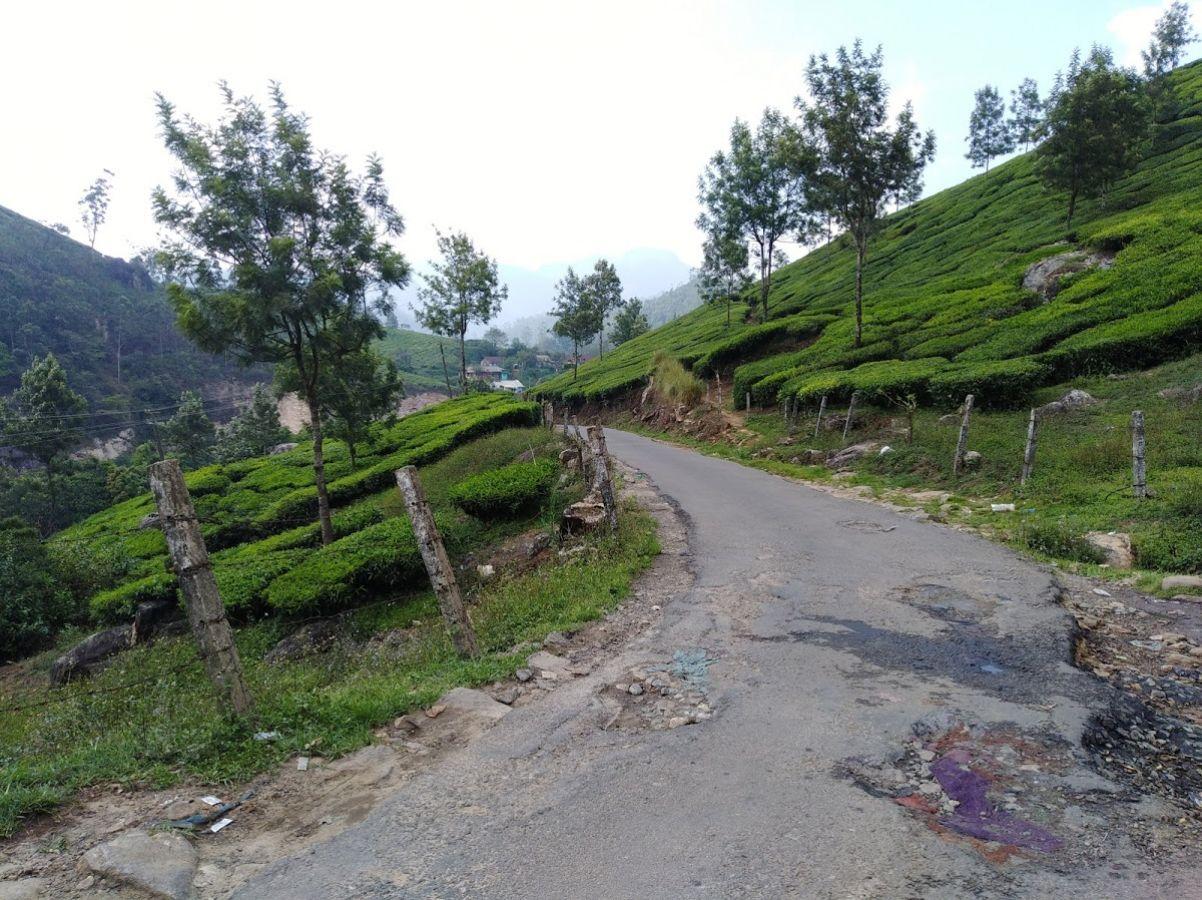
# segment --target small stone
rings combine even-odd
[[[512,705],[520,696],[520,691],[515,685],[510,687],[501,689],[493,694],[494,699],[506,705]]]
[[[669,719],[666,726],[670,729],[674,729],[688,724],[688,718],[680,716],[676,716]]]
[[[924,762],[930,762],[934,760],[936,755],[932,750],[923,749],[918,752],[918,758]]]
[[[1162,590],[1187,589],[1202,589],[1202,576],[1192,575],[1171,575],[1163,578],[1161,584]]]
[[[435,718],[442,714],[447,708],[445,704],[436,704],[425,710],[425,715],[429,718]]]
[[[929,796],[937,794],[942,792],[942,789],[937,782],[930,781],[924,782],[919,786],[919,790],[921,793]]]
[[[533,677],[533,672],[528,668],[520,668],[515,672],[515,676],[519,682],[524,683],[530,681]]]
[[[477,572],[477,576],[482,580],[487,580],[491,578],[495,575],[495,567],[490,564],[480,564],[476,566]]]
[[[644,692],[644,688],[641,683],[635,682],[630,685],[627,689],[628,693],[633,696],[641,696]]]

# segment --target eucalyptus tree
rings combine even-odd
[[[291,110],[279,85],[272,83],[267,110],[250,97],[238,97],[222,82],[222,111],[216,125],[207,125],[179,113],[163,95],[157,96],[159,122],[165,146],[178,164],[170,186],[154,190],[154,214],[167,239],[157,255],[169,280],[167,289],[182,331],[204,349],[232,356],[241,362],[285,364],[295,371],[299,392],[309,408],[317,505],[323,544],[334,540],[324,466],[323,387],[340,360],[363,349],[381,336],[388,288],[402,288],[409,279],[409,264],[389,242],[403,233],[403,220],[390,202],[380,159],[370,156],[362,174],[354,174],[344,158],[315,148],[306,116]]]
[[[1015,148],[1015,140],[1011,128],[1005,117],[1005,104],[997,88],[989,84],[975,92],[975,102],[970,118],[968,141],[969,149],[966,155],[974,168],[984,167],[987,173],[992,159],[1010,152]]]
[[[699,292],[703,302],[714,304],[722,303],[725,307],[727,329],[731,324],[731,310],[734,299],[750,286],[751,277],[747,270],[748,262],[748,247],[743,241],[730,235],[718,235],[708,237],[703,246],[703,264],[698,274]]]
[[[799,129],[778,111],[766,108],[756,129],[737,119],[730,130],[730,147],[713,155],[699,180],[699,199],[703,210],[696,223],[710,241],[720,242],[732,237],[748,242],[756,255],[760,280],[760,300],[763,318],[767,320],[772,275],[778,259],[778,243],[793,237],[805,243],[817,234],[819,222],[811,202],[811,182],[817,163],[816,153]]]
[[[606,319],[622,306],[622,284],[613,264],[604,259],[599,259],[594,265],[594,270],[583,278],[584,289],[590,296],[591,302],[598,310],[600,317],[600,325],[598,330],[599,348],[599,357],[604,358],[604,333]]]
[[[612,340],[614,347],[622,344],[648,331],[650,326],[641,301],[637,298],[631,298],[624,303],[614,318],[612,334]]]
[[[1173,0],[1155,24],[1149,47],[1141,52],[1145,76],[1150,79],[1158,79],[1180,65],[1185,47],[1200,39],[1192,27],[1189,4],[1180,0]]]
[[[602,325],[602,312],[596,304],[593,292],[588,289],[583,278],[569,267],[566,274],[555,286],[554,306],[551,313],[555,320],[552,327],[554,333],[571,341],[573,348],[573,381],[578,376],[580,348],[598,335]]]
[[[102,174],[91,183],[79,201],[81,209],[81,220],[89,240],[89,246],[93,248],[99,230],[106,220],[110,197],[112,171],[104,169]],[[55,225],[55,230],[63,229],[60,233],[67,233],[65,226]]]
[[[1047,188],[1068,194],[1066,225],[1070,227],[1080,196],[1101,196],[1116,179],[1132,170],[1142,157],[1149,140],[1152,122],[1152,104],[1142,79],[1132,70],[1116,66],[1108,49],[1095,47],[1083,63],[1076,52],[1067,72],[1059,76],[1048,106],[1045,124],[1046,137],[1037,150],[1037,168]]]
[[[924,167],[934,157],[935,141],[933,132],[922,133],[915,121],[911,104],[907,102],[891,128],[887,111],[889,89],[882,76],[882,49],[866,55],[858,39],[850,49],[841,46],[831,58],[825,54],[810,57],[806,75],[811,100],[795,100],[807,135],[817,152],[818,166],[809,179],[813,207],[829,215],[852,236],[856,250],[855,281],[855,347],[862,345],[863,319],[863,274],[870,240],[877,231],[888,199],[911,200],[920,194]]]
[[[1039,140],[1041,126],[1043,121],[1044,103],[1039,93],[1037,81],[1026,77],[1011,93],[1009,127],[1016,145],[1021,145],[1024,151],[1028,149]]]
[[[437,334],[455,338],[459,346],[461,390],[466,388],[466,332],[473,323],[486,324],[498,314],[508,294],[507,287],[500,283],[497,263],[478,250],[468,236],[461,232],[442,233],[436,230],[438,249],[443,259],[429,262],[430,273],[422,275],[425,285],[417,291],[421,306],[412,307],[420,323]]]

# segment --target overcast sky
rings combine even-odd
[[[155,241],[148,196],[171,170],[156,131],[152,93],[160,90],[182,110],[210,120],[217,110],[216,82],[224,77],[237,92],[262,94],[269,79],[280,80],[294,106],[310,114],[318,144],[358,160],[373,150],[383,156],[390,190],[409,227],[400,245],[415,263],[431,255],[434,225],[464,229],[501,262],[527,268],[644,248],[667,249],[691,265],[699,261],[695,180],[708,157],[722,145],[734,117],[755,118],[766,104],[786,108],[800,89],[807,56],[855,39],[884,43],[887,73],[897,101],[912,99],[921,125],[935,129],[940,149],[927,179],[928,193],[968,177],[964,137],[974,89],[989,81],[1007,91],[1028,74],[1045,86],[1075,45],[1103,42],[1134,64],[1162,5],[1143,6],[1117,0],[1014,0],[1007,2],[730,2],[504,2],[260,2],[256,0],[184,2],[58,2],[9,4],[0,36],[0,84],[4,85],[0,141],[0,204],[46,222],[63,221],[80,237],[77,198],[103,168],[114,170],[112,207],[96,247],[123,257]]]

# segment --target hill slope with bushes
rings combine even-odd
[[[163,291],[140,266],[103,255],[78,242],[4,207],[0,207],[0,393],[6,394],[17,386],[20,374],[33,358],[53,351],[66,370],[73,387],[87,398],[93,410],[174,403],[184,389],[201,389],[219,382],[264,380],[265,376],[198,350],[175,329],[173,313]]]
[[[1033,389],[1081,374],[1144,368],[1187,353],[1202,334],[1202,63],[1194,63],[1170,75],[1175,101],[1159,118],[1152,147],[1136,171],[1113,186],[1106,197],[1080,205],[1071,230],[1065,228],[1066,199],[1047,193],[1036,174],[1032,152],[889,216],[870,247],[865,276],[864,346],[853,347],[853,249],[846,235],[781,269],[773,278],[767,322],[755,321],[750,293],[735,304],[730,327],[723,307],[705,306],[581,366],[578,379],[568,372],[539,386],[538,394],[579,403],[622,397],[646,381],[657,350],[673,354],[700,376],[730,373],[739,403],[748,391],[760,406],[795,397],[808,404],[824,395],[839,401],[856,391],[871,402],[913,393],[924,404],[952,404],[973,391],[981,404],[1005,406],[1024,403]],[[1022,285],[1033,264],[1060,256],[1069,272],[1045,293]]]

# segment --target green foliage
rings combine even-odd
[[[581,366],[578,380],[568,373],[539,384],[533,395],[580,403],[631,394],[645,383],[661,350],[704,373],[737,362],[731,394],[740,406],[749,391],[757,404],[770,405],[803,389],[809,379],[821,376],[829,388],[846,382],[839,374],[873,361],[945,359],[945,368],[928,379],[925,402],[958,403],[970,384],[985,404],[1019,405],[1031,399],[1022,392],[1086,375],[1148,367],[1189,353],[1202,337],[1202,181],[1202,64],[1190,64],[1167,75],[1178,104],[1157,127],[1157,137],[1134,171],[1110,184],[1104,198],[1082,197],[1074,218],[1075,233],[1065,238],[1062,203],[1046,193],[1031,153],[1007,161],[988,173],[922,200],[882,220],[864,276],[865,291],[874,298],[865,318],[864,347],[854,348],[855,246],[849,237],[838,238],[775,273],[770,300],[772,318],[764,325],[748,321],[749,297],[738,298],[729,330],[722,306],[706,305]],[[1073,249],[1116,253],[1112,266],[1085,271],[1065,280],[1052,299],[1037,298],[1022,288],[1023,275],[1035,262]],[[776,323],[817,315],[833,317],[814,331],[795,335],[775,331]]]
[[[655,358],[655,390],[667,402],[675,405],[682,404],[688,407],[694,407],[705,394],[705,384],[685,369],[679,360],[661,351]]]
[[[0,412],[4,442],[21,450],[50,469],[57,458],[79,444],[82,435],[83,415],[87,408],[85,399],[70,387],[66,373],[53,354],[48,353],[44,358],[35,358],[21,377],[20,385],[5,402]]]
[[[256,385],[249,405],[220,430],[217,437],[216,454],[220,461],[228,463],[264,455],[273,447],[288,440],[289,432],[281,425],[276,402],[263,385]]]
[[[520,517],[538,510],[549,496],[559,472],[556,462],[548,459],[517,463],[472,476],[458,483],[451,491],[451,499],[463,512],[486,521]]]
[[[647,318],[643,311],[642,302],[636,298],[632,298],[623,304],[620,310],[614,318],[611,339],[615,347],[640,335],[649,330],[649,326]]]
[[[110,623],[130,618],[139,604],[146,602],[157,602],[174,599],[177,595],[178,581],[174,574],[166,572],[158,572],[101,592],[92,597],[90,603],[90,613],[97,622]]]
[[[1105,554],[1098,548],[1087,542],[1082,535],[1075,532],[1063,522],[1034,522],[1024,524],[1020,532],[1021,541],[1030,549],[1046,556],[1088,563],[1100,563],[1105,561]]]
[[[991,159],[1013,151],[1015,144],[1014,134],[1005,119],[1005,104],[997,88],[991,85],[986,85],[975,93],[975,105],[970,116],[969,134],[967,140],[970,146],[966,156],[975,168],[983,167],[987,172]]]
[[[181,394],[178,408],[174,415],[163,424],[161,431],[164,448],[167,455],[177,458],[185,469],[194,468],[207,462],[211,457],[211,449],[216,437],[215,427],[205,411],[200,395],[193,391],[186,391]]]
[[[570,266],[564,276],[555,286],[555,304],[551,314],[556,319],[552,327],[553,332],[572,341],[573,345],[573,380],[577,375],[579,367],[580,346],[587,343],[602,330],[604,322],[604,312],[596,303],[597,298],[588,285],[589,276],[579,277]]]
[[[57,581],[51,560],[36,531],[19,519],[11,518],[0,521],[0,662],[26,655],[41,648],[72,615],[71,597]]]

